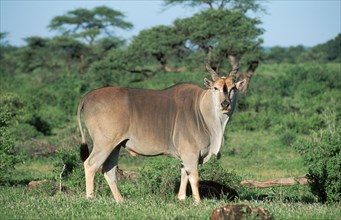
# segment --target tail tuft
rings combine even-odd
[[[86,143],[82,143],[80,147],[80,156],[83,161],[84,161],[88,158],[90,153],[89,150],[88,145]]]

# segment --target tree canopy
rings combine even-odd
[[[328,41],[326,43],[320,44],[312,48],[309,54],[309,56],[316,59],[317,60],[319,59],[325,61],[336,61],[341,62],[341,33],[339,33],[335,38]]]
[[[259,36],[263,33],[263,29],[256,27],[262,22],[255,18],[249,18],[240,12],[223,9],[216,10],[210,9],[185,19],[179,19],[175,21],[175,25],[186,38],[188,44],[208,52],[208,48],[213,47],[216,52],[218,59],[215,61],[219,67],[222,63],[224,58],[231,56],[237,57],[238,59],[246,53],[251,53],[260,48],[262,40]]]
[[[264,10],[258,2],[260,1],[252,0],[189,0],[185,1],[173,0],[164,0],[165,7],[166,6],[172,6],[178,4],[180,4],[189,7],[200,7],[212,9],[227,9],[237,11],[241,11],[239,12],[245,13],[250,10],[255,11],[264,11]]]
[[[131,23],[124,20],[125,17],[123,13],[110,8],[104,6],[100,6],[90,10],[82,8],[67,12],[65,15],[61,16],[54,17],[50,23],[48,27],[52,30],[56,30],[60,32],[65,35],[72,35],[78,38],[84,39],[86,41],[91,45],[93,44],[96,39],[99,35],[103,34],[110,37],[114,35],[117,28],[122,29],[130,29],[134,26]]]
[[[176,29],[172,26],[167,26],[161,25],[145,30],[141,31],[138,36],[134,37],[134,38],[129,46],[130,49],[134,51],[142,57],[151,57],[157,60],[157,62],[161,64],[162,70],[166,71],[168,60],[171,56],[176,54],[182,47],[184,41],[184,37],[182,35],[178,34]]]

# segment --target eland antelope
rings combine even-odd
[[[102,167],[105,178],[109,185],[116,202],[124,201],[117,186],[116,171],[120,149],[124,148],[134,155],[170,155],[182,161],[181,172],[181,181],[178,196],[178,200],[184,200],[186,196],[186,187],[189,181],[192,190],[193,198],[196,203],[200,203],[200,197],[198,187],[199,182],[198,165],[207,162],[212,155],[218,155],[223,142],[224,130],[232,114],[236,104],[236,91],[245,91],[258,64],[255,60],[243,75],[241,80],[237,81],[238,68],[234,68],[229,75],[220,77],[210,66],[210,62],[206,62],[206,69],[210,73],[212,80],[204,79],[206,89],[194,84],[183,83],[161,90],[136,89],[123,87],[107,87],[91,91],[82,98],[78,107],[77,118],[82,138],[81,152],[84,163],[86,182],[86,196],[91,199],[94,195],[94,176],[97,170]],[[93,148],[90,154],[87,146],[80,118],[82,109],[85,123],[89,134],[93,141]]]

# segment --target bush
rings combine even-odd
[[[181,165],[179,161],[173,158],[163,156],[161,157],[157,157],[146,160],[146,165],[142,167],[140,172],[141,178],[139,182],[139,186],[141,189],[141,193],[146,194],[157,194],[164,198],[169,198],[174,192],[175,187],[176,189],[176,184],[179,179],[180,181],[180,173]]]
[[[181,164],[179,160],[170,157],[160,156],[161,157],[145,158],[144,162],[145,164],[140,171],[140,177],[133,179],[120,179],[118,182],[118,187],[125,198],[141,197],[155,195],[165,200],[170,200],[174,199],[174,194],[178,193],[178,188],[180,184],[181,168]],[[61,173],[65,164],[65,169],[62,176],[62,184],[67,187],[76,192],[81,193],[85,193],[85,183],[84,170],[76,150],[62,150],[57,153],[58,160],[55,164],[55,181],[59,183]],[[203,165],[199,166],[199,175],[201,181],[212,181],[227,187],[236,188],[241,179],[236,173],[228,171],[221,166],[219,161],[213,157],[210,161]],[[98,172],[95,176],[95,194],[110,196],[111,192],[102,174]]]
[[[55,180],[58,181],[62,178],[62,182],[68,186],[73,188],[73,190],[81,190],[79,191],[85,190],[85,179],[83,166],[79,154],[79,148],[75,147],[69,150],[61,149],[60,149],[56,155],[57,160],[56,161],[54,165],[54,170]]]
[[[216,182],[225,186],[233,187],[234,188],[238,187],[242,179],[241,178],[238,174],[233,171],[229,171],[224,168],[216,157],[212,157],[208,162],[204,164],[199,167],[199,172],[200,180],[208,180]]]
[[[279,136],[280,141],[283,145],[284,146],[291,146],[295,140],[295,139],[297,135],[296,133],[291,130],[284,130],[286,131],[282,131],[282,132]]]
[[[59,183],[61,177],[62,185],[72,192],[85,193],[86,187],[86,183],[83,162],[80,157],[79,146],[73,146],[68,149],[62,149],[64,148],[59,149],[56,155],[56,160],[54,164],[54,180]],[[100,172],[96,172],[95,177],[95,184],[94,182],[95,190],[95,194],[100,194],[111,195],[111,192],[107,183],[102,173]]]
[[[15,164],[21,161],[21,156],[16,152],[14,148],[16,139],[15,135],[12,134],[11,129],[20,119],[19,116],[23,107],[23,103],[17,95],[13,94],[4,94],[0,96],[0,162],[1,160],[0,167],[0,181],[3,182],[9,181],[9,179],[14,168]]]
[[[296,149],[303,155],[305,163],[308,165],[308,174],[307,174],[313,194],[317,195],[321,202],[336,202],[341,201],[341,131],[340,124],[341,120],[337,118],[336,114],[324,114],[324,120],[326,124],[326,128],[317,132],[308,140],[301,141],[296,144]]]
[[[319,128],[324,125],[319,115],[327,108],[326,103],[333,103],[337,108],[341,107],[339,102],[332,101],[340,99],[340,80],[341,75],[338,66],[331,64],[320,64],[306,63],[308,64],[288,65],[270,65],[266,67],[261,66],[253,79],[249,89],[246,95],[239,95],[237,108],[233,118],[233,124],[232,129],[236,130],[240,129],[253,131],[257,129],[278,131],[282,132],[288,130],[293,133],[302,134],[306,135],[313,129]],[[267,73],[262,73],[263,68],[272,68],[268,71],[274,71],[271,75]]]
[[[173,158],[167,157],[157,157],[147,161],[146,165],[142,168],[141,173],[141,181],[139,185],[142,189],[141,188],[142,193],[150,193],[160,195],[165,198],[171,197],[174,193],[178,193],[177,190],[180,182],[181,172],[181,162]],[[236,187],[242,179],[236,173],[228,171],[222,167],[218,159],[214,157],[210,159],[207,163],[199,166],[199,173],[200,181],[212,181],[220,184],[227,187]]]

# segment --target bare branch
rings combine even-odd
[[[64,164],[63,167],[63,169],[61,173],[60,174],[60,180],[59,189],[61,193],[62,191],[62,181],[64,172],[66,168],[66,164]]]
[[[223,9],[225,6],[229,1],[230,0],[221,0],[220,4],[219,9]]]
[[[203,3],[208,4],[210,8],[210,9],[214,9],[213,5],[213,1],[211,0],[203,0]]]

